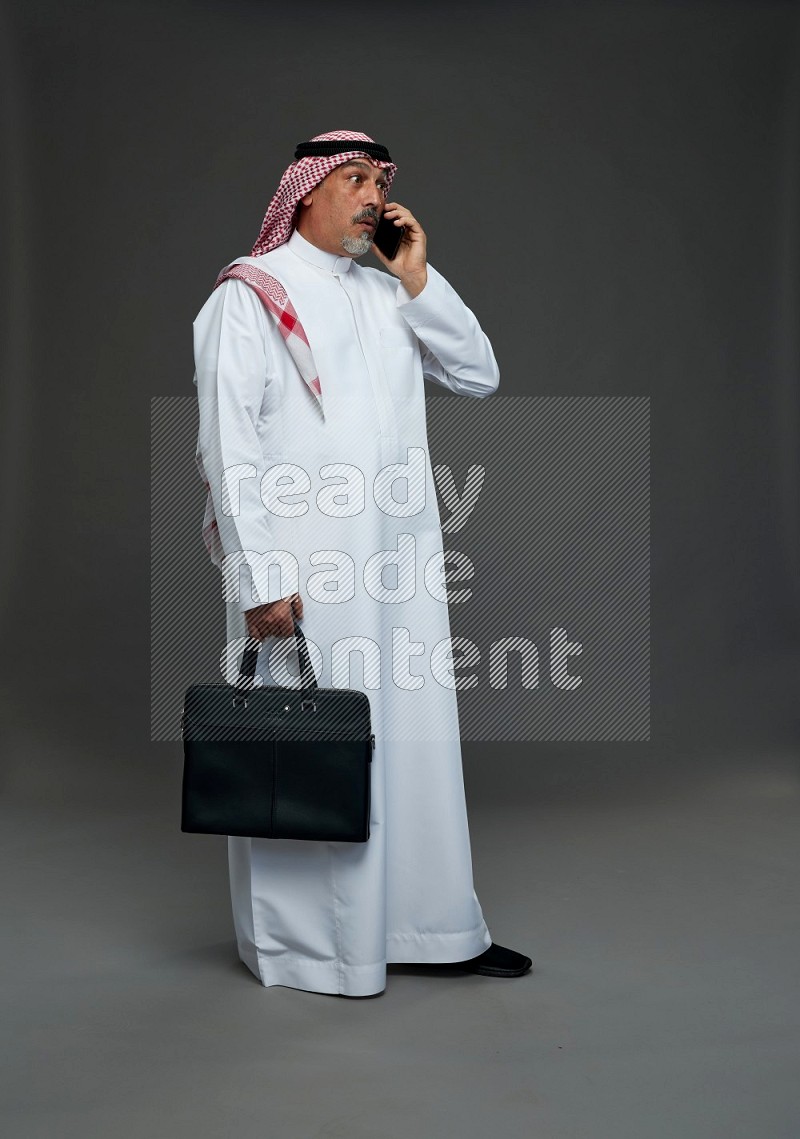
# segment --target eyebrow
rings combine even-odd
[[[342,165],[341,169],[345,169],[350,166],[357,166],[368,171],[372,168],[367,163],[359,160],[350,160]],[[385,170],[381,170],[381,177],[385,179],[386,177]]]

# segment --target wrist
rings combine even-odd
[[[427,268],[423,269],[414,273],[403,275],[400,279],[403,286],[413,299],[422,292],[427,283]]]

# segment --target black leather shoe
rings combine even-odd
[[[513,977],[523,975],[532,968],[532,959],[520,953],[493,943],[484,952],[472,959],[462,962],[455,963],[456,967],[475,974],[494,977]]]

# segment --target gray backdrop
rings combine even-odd
[[[786,795],[794,795],[800,570],[798,491],[797,285],[800,100],[800,8],[794,3],[587,3],[287,6],[253,3],[87,3],[27,0],[2,9],[3,248],[2,559],[4,778],[12,854],[24,849],[41,820],[54,845],[42,839],[34,861],[45,878],[75,840],[65,820],[87,823],[83,876],[120,841],[117,822],[130,807],[131,883],[171,865],[184,894],[201,850],[209,876],[192,897],[198,913],[206,904],[226,938],[224,855],[221,845],[177,835],[180,744],[150,741],[150,397],[193,396],[191,324],[223,264],[250,251],[269,200],[298,140],[335,128],[362,130],[388,145],[400,169],[392,195],[412,208],[428,232],[430,257],[477,314],[496,351],[503,395],[649,396],[652,405],[651,739],[615,743],[464,743],[467,792],[476,835],[482,810],[508,803],[532,815],[546,801],[636,802],[646,774],[666,796],[679,771],[689,780],[706,767],[759,769],[767,754],[783,753]],[[129,937],[142,923],[114,908],[115,888],[88,886],[81,926]],[[10,882],[27,900],[15,928],[20,959],[47,968],[45,936],[29,937],[36,872]],[[60,1123],[57,1095],[41,1134],[68,1133]],[[197,542],[203,501],[199,480],[193,490]],[[61,923],[61,952],[83,952]]]
[[[797,644],[799,591],[797,342],[798,8],[787,4],[591,4],[407,9],[402,29],[374,9],[309,7],[296,19],[259,4],[31,4],[6,12],[3,216],[6,341],[3,429],[3,626],[7,645],[7,701],[12,720],[63,736],[139,739],[139,763],[153,761],[148,739],[149,543],[148,424],[151,395],[192,396],[191,324],[223,263],[249,251],[272,193],[297,141],[330,128],[362,129],[389,144],[399,166],[394,196],[414,207],[429,235],[429,255],[478,315],[500,362],[502,395],[646,395],[652,402],[652,736],[779,731],[772,705]],[[195,487],[198,534],[203,495]],[[45,676],[49,712],[40,716]],[[646,758],[646,742],[627,747]]]

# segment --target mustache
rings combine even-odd
[[[379,219],[378,211],[373,208],[370,208],[353,217],[353,222],[356,223],[369,219],[373,220],[377,226]]]

